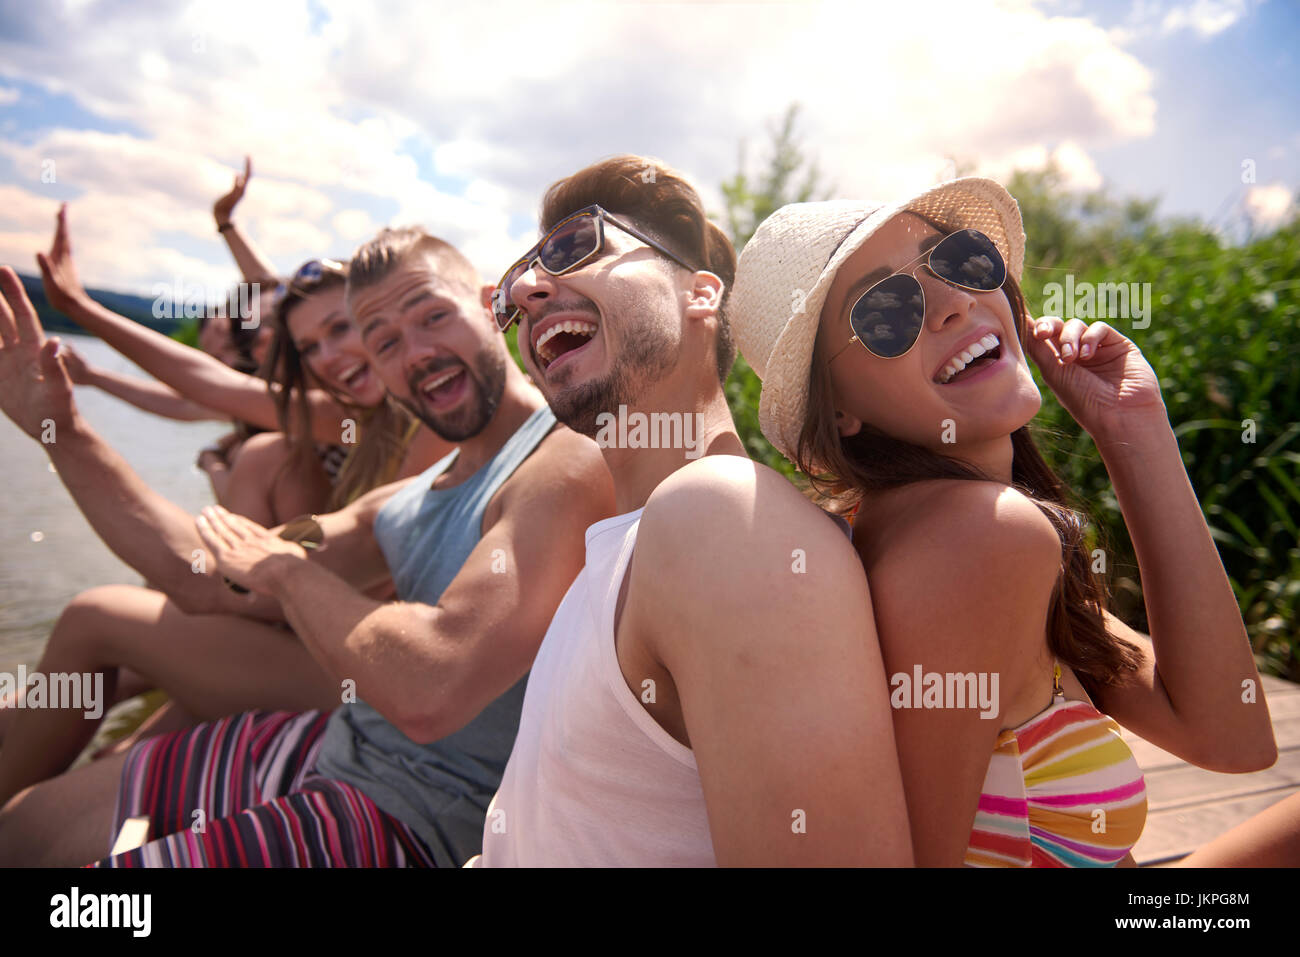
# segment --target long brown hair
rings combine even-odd
[[[1050,601],[1048,617],[1048,645],[1055,656],[1073,669],[1090,695],[1105,686],[1118,684],[1137,670],[1143,657],[1137,647],[1107,631],[1102,614],[1111,605],[1107,582],[1091,572],[1085,531],[1088,523],[1086,514],[1071,504],[1066,486],[1043,458],[1027,425],[1012,433],[1012,485],[1034,502],[1056,529],[1062,545],[1062,566]],[[810,372],[808,415],[799,435],[795,464],[808,476],[814,496],[829,510],[843,514],[856,507],[866,495],[916,482],[937,479],[994,481],[972,465],[890,436],[864,423],[858,434],[841,438],[836,427],[832,385],[825,363],[814,361]],[[1023,350],[1031,325],[1023,296],[1015,280],[1009,275],[1003,288],[1010,303]]]
[[[356,439],[336,477],[327,508],[334,511],[372,489],[394,480],[414,429],[414,418],[386,395],[377,408],[364,407],[310,373],[289,331],[288,318],[292,310],[311,296],[347,284],[347,265],[337,268],[323,268],[317,278],[297,278],[285,284],[271,316],[274,335],[262,369],[275,402],[280,426],[292,450],[285,467],[294,459],[307,468],[313,465],[316,454],[308,392],[309,388],[322,388],[356,419]]]

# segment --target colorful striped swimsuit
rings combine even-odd
[[[1058,692],[1047,709],[1017,728],[1001,731],[986,775],[964,864],[982,867],[1113,867],[1129,853],[1141,834],[1148,809],[1143,774],[1114,721],[1086,702],[1067,700]]]

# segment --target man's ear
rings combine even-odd
[[[492,309],[492,295],[495,289],[494,284],[484,284],[480,290],[480,301],[482,306],[490,310]]]
[[[837,429],[841,438],[855,435],[859,433],[862,427],[862,420],[848,413],[836,409],[835,416],[835,421]]]
[[[725,289],[725,285],[719,276],[707,271],[699,271],[694,274],[694,280],[687,304],[686,315],[690,318],[700,318],[717,314]]]

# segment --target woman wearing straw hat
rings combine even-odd
[[[787,205],[763,223],[740,257],[731,315],[738,346],[763,381],[759,413],[764,435],[807,474],[832,511],[855,511],[854,542],[869,579],[886,668],[918,865],[1095,866],[1127,862],[1146,818],[1145,782],[1114,721],[1187,760],[1223,772],[1271,766],[1277,753],[1266,705],[1241,690],[1259,679],[1235,600],[1182,464],[1155,375],[1135,345],[1105,322],[1031,320],[1018,286],[1025,240],[1017,203],[999,184],[964,177],[894,204],[828,202]],[[1042,401],[1027,360],[1032,359],[1064,406],[1092,436],[1109,472],[1140,563],[1152,635],[1150,643],[1107,612],[1105,586],[1092,572],[1082,516],[1067,504],[1066,490],[1037,451],[1028,428]]]

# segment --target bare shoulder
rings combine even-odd
[[[679,592],[707,581],[714,594],[727,591],[753,596],[756,584],[766,581],[787,590],[796,581],[824,591],[847,585],[865,588],[859,564],[847,537],[828,515],[809,501],[787,478],[766,466],[740,456],[716,455],[703,457],[679,469],[658,486],[647,501],[638,532],[637,557],[655,563],[658,588]]]
[[[521,510],[538,507],[541,502],[557,503],[568,514],[579,514],[594,521],[612,514],[614,503],[613,481],[595,441],[559,424],[547,435],[501,487],[485,516],[485,525],[492,519]]]
[[[999,483],[982,481],[938,480],[918,483],[890,492],[884,504],[866,512],[856,531],[869,566],[881,563],[896,564],[916,561],[966,565],[975,560],[993,563],[1012,562],[1024,568],[1044,566],[1054,570],[1060,565],[1060,539],[1050,519],[1028,496],[1016,489]]]
[[[921,483],[890,493],[884,518],[879,503],[868,513],[873,520],[859,526],[857,543],[872,586],[881,638],[885,646],[932,647],[955,641],[970,650],[1015,651],[1011,636],[1038,643],[1043,639],[1046,612],[1061,565],[1061,541],[1050,520],[1029,497],[1010,487],[992,482],[943,480]]]

